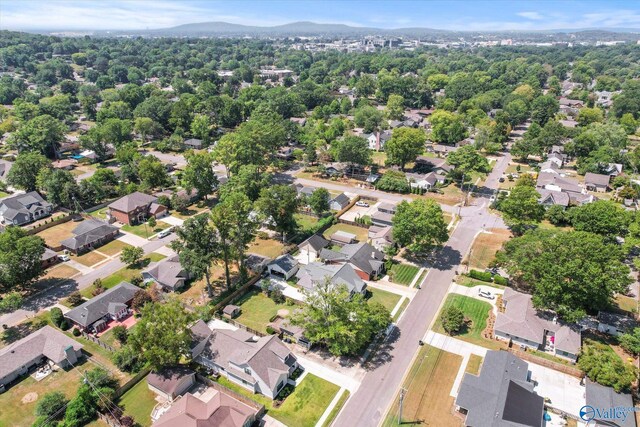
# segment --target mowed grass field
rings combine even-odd
[[[266,328],[271,318],[275,316],[279,310],[286,310],[290,312],[296,307],[283,304],[277,304],[270,298],[265,295],[257,288],[247,293],[239,300],[235,304],[241,307],[242,313],[234,319],[238,322],[248,327],[261,332],[266,333]]]
[[[462,357],[430,346],[424,345],[421,349],[403,385],[407,391],[403,402],[402,425],[416,425],[446,427],[458,427],[462,425],[461,420],[453,415],[454,398],[449,395],[462,361]],[[395,397],[389,412],[382,425],[386,427],[394,427],[398,425],[398,404],[399,396]]]
[[[392,282],[395,283],[407,286],[411,283],[415,276],[419,272],[420,268],[407,264],[398,263],[400,264],[394,264],[391,268],[389,274]]]
[[[503,244],[511,238],[511,234],[509,230],[501,229],[489,229],[487,233],[482,233],[477,236],[472,246],[468,257],[469,263],[469,267],[476,269],[483,270],[488,267],[490,263],[494,260],[496,253],[501,249]]]
[[[455,335],[458,338],[475,344],[494,349],[501,348],[501,344],[493,340],[485,339],[481,334],[485,330],[489,313],[492,307],[489,303],[461,295],[455,294],[449,294],[442,308],[441,313],[449,307],[454,306],[460,308],[468,321],[459,333]],[[447,335],[442,326],[439,313],[433,328],[433,331]]]
[[[375,288],[368,287],[368,291],[372,294],[368,301],[371,303],[376,302],[381,304],[391,312],[397,304],[401,297],[400,295],[390,292]]]

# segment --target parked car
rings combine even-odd
[[[166,237],[173,232],[173,228],[170,228],[163,230],[157,234],[158,238],[162,238]]]
[[[369,207],[370,205],[366,202],[362,201],[358,201],[357,203],[356,201],[356,206],[363,207]]]
[[[495,299],[495,296],[489,292],[481,289],[477,292],[480,297],[492,300]]]
[[[69,261],[70,260],[70,256],[66,254],[61,254],[63,255],[58,255],[58,258],[63,262]]]
[[[506,180],[505,179],[504,177],[500,177],[499,180],[500,183],[502,183]]]

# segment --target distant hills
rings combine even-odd
[[[206,22],[185,24],[173,27],[160,29],[144,30],[100,31],[96,35],[110,35],[119,34],[163,37],[235,37],[250,36],[255,37],[328,36],[339,37],[375,35],[388,36],[433,37],[444,37],[448,38],[478,36],[485,34],[500,35],[507,37],[531,35],[538,37],[545,34],[555,34],[561,37],[569,33],[574,34],[582,33],[586,37],[603,36],[610,39],[613,34],[620,34],[623,39],[636,38],[632,33],[640,33],[640,29],[597,29],[524,31],[456,31],[416,27],[410,28],[385,29],[369,27],[359,27],[340,24],[326,24],[304,21],[272,26],[251,26],[222,22]]]

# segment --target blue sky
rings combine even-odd
[[[421,27],[460,30],[528,30],[591,28],[640,28],[640,2],[607,0],[543,1],[511,0],[482,1],[464,0],[440,1],[387,1],[365,0],[352,1],[342,0],[323,1],[301,0],[277,1],[228,1],[106,0],[85,0],[81,1],[61,0],[0,0],[0,28],[18,30],[50,29],[55,30],[130,29],[163,28],[192,22],[222,21],[250,25],[275,25],[302,20],[323,23],[342,23],[357,26],[369,26],[382,28]]]

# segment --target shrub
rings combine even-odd
[[[267,334],[273,335],[276,334],[276,330],[272,327],[271,326],[267,326],[266,330]]]
[[[274,288],[270,293],[270,297],[275,303],[279,304],[284,303],[285,299],[281,289],[277,288]]]
[[[75,291],[71,293],[67,299],[67,302],[74,307],[80,305],[85,300],[82,296],[79,291]]]
[[[100,286],[95,288],[94,288],[91,293],[94,297],[99,295],[103,293],[106,289],[104,287]]]
[[[68,401],[63,393],[59,391],[51,391],[53,392],[46,393],[38,402],[34,413],[38,416],[48,417],[60,419],[64,413],[61,409],[65,406]]]
[[[263,231],[260,231],[256,233],[257,238],[263,240],[265,240],[269,238],[268,233],[267,233]]]
[[[57,307],[53,307],[50,311],[50,319],[52,324],[60,328],[61,325],[64,321],[64,317],[61,309]]]
[[[141,289],[136,292],[132,300],[131,307],[136,310],[138,310],[142,308],[146,303],[151,302],[152,298],[147,291]]]
[[[144,280],[142,276],[136,276],[132,278],[131,277],[130,283],[134,285],[135,286],[142,287]]]
[[[125,344],[127,340],[128,336],[128,334],[127,330],[124,326],[120,325],[117,325],[112,329],[114,336],[119,343],[121,344]]]
[[[78,328],[74,328],[72,331],[72,335],[76,337],[80,336],[81,334],[80,330]]]
[[[62,319],[64,320],[60,323],[59,328],[64,331],[68,330],[70,326],[66,319]]]
[[[494,282],[495,283],[499,285],[506,286],[508,285],[508,279],[504,277],[499,275],[495,275],[493,278]]]
[[[469,276],[474,279],[481,280],[479,281],[491,282],[492,280],[492,274],[489,272],[483,272],[476,270],[472,269],[469,273]]]

